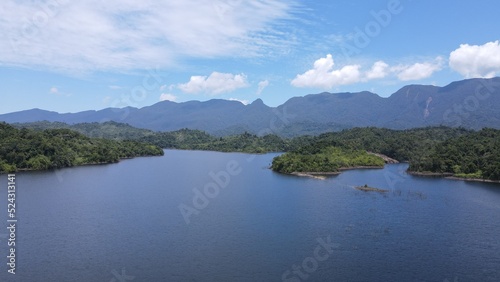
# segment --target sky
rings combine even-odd
[[[500,76],[500,16],[500,2],[496,0],[461,1],[395,0],[346,1],[342,0],[292,1],[258,0],[196,0],[184,1],[162,0],[87,0],[83,1],[55,0],[1,0],[0,8],[0,114],[36,108],[64,113],[115,107],[146,107],[165,100],[177,102],[217,99],[235,100],[247,104],[259,98],[268,106],[278,106],[292,97],[324,92],[357,92],[367,90],[386,98],[406,84],[419,84],[444,86],[453,81],[476,77]]]

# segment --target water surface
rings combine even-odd
[[[500,185],[414,177],[405,174],[406,164],[387,165],[385,169],[347,171],[338,176],[322,180],[281,175],[267,169],[275,154],[256,155],[193,151],[166,150],[163,157],[139,158],[123,161],[117,164],[80,167],[47,172],[31,172],[17,173],[17,275],[8,274],[5,262],[0,275],[0,281],[288,281],[365,281],[500,281]],[[6,175],[0,175],[1,219],[6,227]],[[322,262],[315,259],[315,250],[321,240],[330,240],[334,247],[330,253],[321,248]],[[385,194],[355,190],[354,186],[365,184],[390,191]],[[194,188],[202,193],[206,186],[212,198],[198,199],[197,208],[193,205]],[[7,243],[4,237],[0,237],[0,256],[6,261]],[[185,220],[179,209],[180,205],[196,211]],[[210,176],[211,172],[220,176],[219,183]],[[7,234],[4,227],[0,234]]]

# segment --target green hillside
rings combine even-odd
[[[150,144],[134,141],[120,141],[98,138],[91,138],[70,129],[46,129],[42,131],[37,131],[30,129],[18,129],[4,123],[0,123],[0,171],[5,172],[13,172],[19,170],[40,170],[67,167],[88,164],[94,164],[118,162],[120,159],[141,156],[154,156],[163,155],[163,151],[160,147]]]

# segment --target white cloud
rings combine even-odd
[[[123,89],[123,87],[116,85],[109,85],[109,87],[108,85],[109,89],[114,90],[118,90]]]
[[[256,93],[258,95],[260,95],[265,88],[269,85],[269,81],[267,80],[263,80],[258,83],[258,89]]]
[[[166,93],[162,93],[160,96],[159,100],[162,101],[170,101],[174,102],[178,99],[177,98],[175,95]]]
[[[194,0],[190,1],[130,0],[107,0],[69,1],[65,0],[33,1],[2,0],[2,9],[0,9],[0,30],[5,31],[0,38],[0,65],[40,68],[62,71],[128,70],[174,66],[178,58],[250,57],[263,55],[279,49],[289,49],[295,42],[291,39],[292,28],[282,23],[293,19],[292,12],[299,5],[294,1],[276,1],[272,0],[250,1],[215,1]]]
[[[241,103],[245,105],[248,105],[249,103],[249,101],[247,100],[242,100],[234,98],[230,98],[227,100],[232,101],[236,101]]]
[[[191,76],[190,81],[184,84],[176,85],[180,90],[186,93],[190,93],[194,94],[199,93],[206,93],[214,95],[224,93],[230,92],[240,88],[248,87],[247,79],[246,75],[242,74],[236,74],[225,73],[213,72],[208,76]]]
[[[435,72],[441,70],[444,62],[443,57],[437,57],[432,61],[420,63],[420,62],[412,64],[391,66],[385,62],[380,60],[375,62],[368,71],[363,71],[361,65],[346,65],[339,69],[334,69],[334,60],[329,53],[325,58],[321,58],[315,61],[313,69],[309,70],[302,74],[297,75],[290,83],[296,87],[313,87],[326,89],[330,89],[336,86],[345,85],[385,78],[389,76],[395,76],[402,81],[417,80],[429,77]]]
[[[70,93],[65,92],[60,90],[58,87],[54,86],[49,89],[49,93],[54,95],[61,96],[69,97],[73,95]]]
[[[442,57],[437,57],[433,62],[415,63],[411,65],[399,65],[391,68],[392,71],[396,73],[399,80],[404,81],[418,80],[430,77],[433,73],[442,69],[443,61]]]
[[[297,75],[292,81],[291,84],[296,87],[314,87],[326,89],[330,89],[335,86],[355,83],[360,81],[361,78],[360,65],[348,65],[334,71],[334,62],[331,54],[328,54],[325,58],[321,58],[315,61],[313,69],[309,70],[302,74]]]
[[[498,39],[497,41],[485,43],[484,45],[475,45],[461,44],[459,48],[450,53],[449,62],[449,67],[467,78],[478,77],[489,78],[500,74],[500,47]]]
[[[51,94],[59,95],[59,89],[56,87],[51,87],[49,91]]]
[[[373,64],[373,65],[371,69],[367,72],[366,71],[365,77],[367,80],[378,79],[386,77],[388,75],[389,65],[382,61],[378,61]]]

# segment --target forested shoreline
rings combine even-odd
[[[318,162],[317,156],[323,150],[332,146],[347,150],[363,150],[382,154],[399,161],[409,163],[408,171],[414,175],[447,176],[464,179],[500,181],[500,130],[486,128],[479,131],[473,131],[460,128],[438,127],[423,128],[404,130],[399,131],[379,128],[356,128],[339,132],[328,133],[313,137],[286,153],[275,158],[272,165],[273,170],[285,173],[290,173],[290,167],[297,167],[299,162],[306,161],[301,167],[315,166]],[[288,160],[288,166],[282,165],[284,159]]]
[[[371,152],[385,155],[396,160],[409,163],[409,171],[423,175],[431,174],[446,175],[469,179],[500,180],[500,130],[487,128],[477,131],[462,128],[438,127],[431,127],[402,130],[395,130],[373,127],[348,129],[337,132],[326,133],[316,136],[303,136],[292,138],[285,138],[275,135],[258,136],[247,132],[241,134],[221,137],[213,136],[199,130],[183,129],[170,132],[155,132],[150,130],[134,128],[129,125],[114,122],[96,123],[89,123],[70,125],[62,123],[37,122],[26,124],[12,124],[21,132],[59,132],[56,130],[65,130],[78,131],[79,137],[94,138],[100,142],[123,142],[122,147],[127,148],[126,144],[142,144],[137,146],[143,148],[160,148],[253,153],[286,152],[274,159],[271,167],[274,171],[286,173],[305,171],[332,172],[344,167],[367,166],[381,166],[381,159],[365,153]],[[108,161],[117,161],[116,155],[124,152],[115,150]],[[5,163],[6,158],[3,150],[0,154],[0,162]],[[131,150],[127,155],[134,155]]]
[[[5,123],[0,123],[0,172],[14,172],[20,170],[44,170],[91,164],[95,164],[112,163],[117,162],[121,159],[142,156],[156,156],[163,155],[163,150],[159,147],[154,145],[136,141],[121,141],[98,138],[90,138],[73,130],[67,129],[48,129],[41,131],[37,131],[30,129],[17,129]]]

